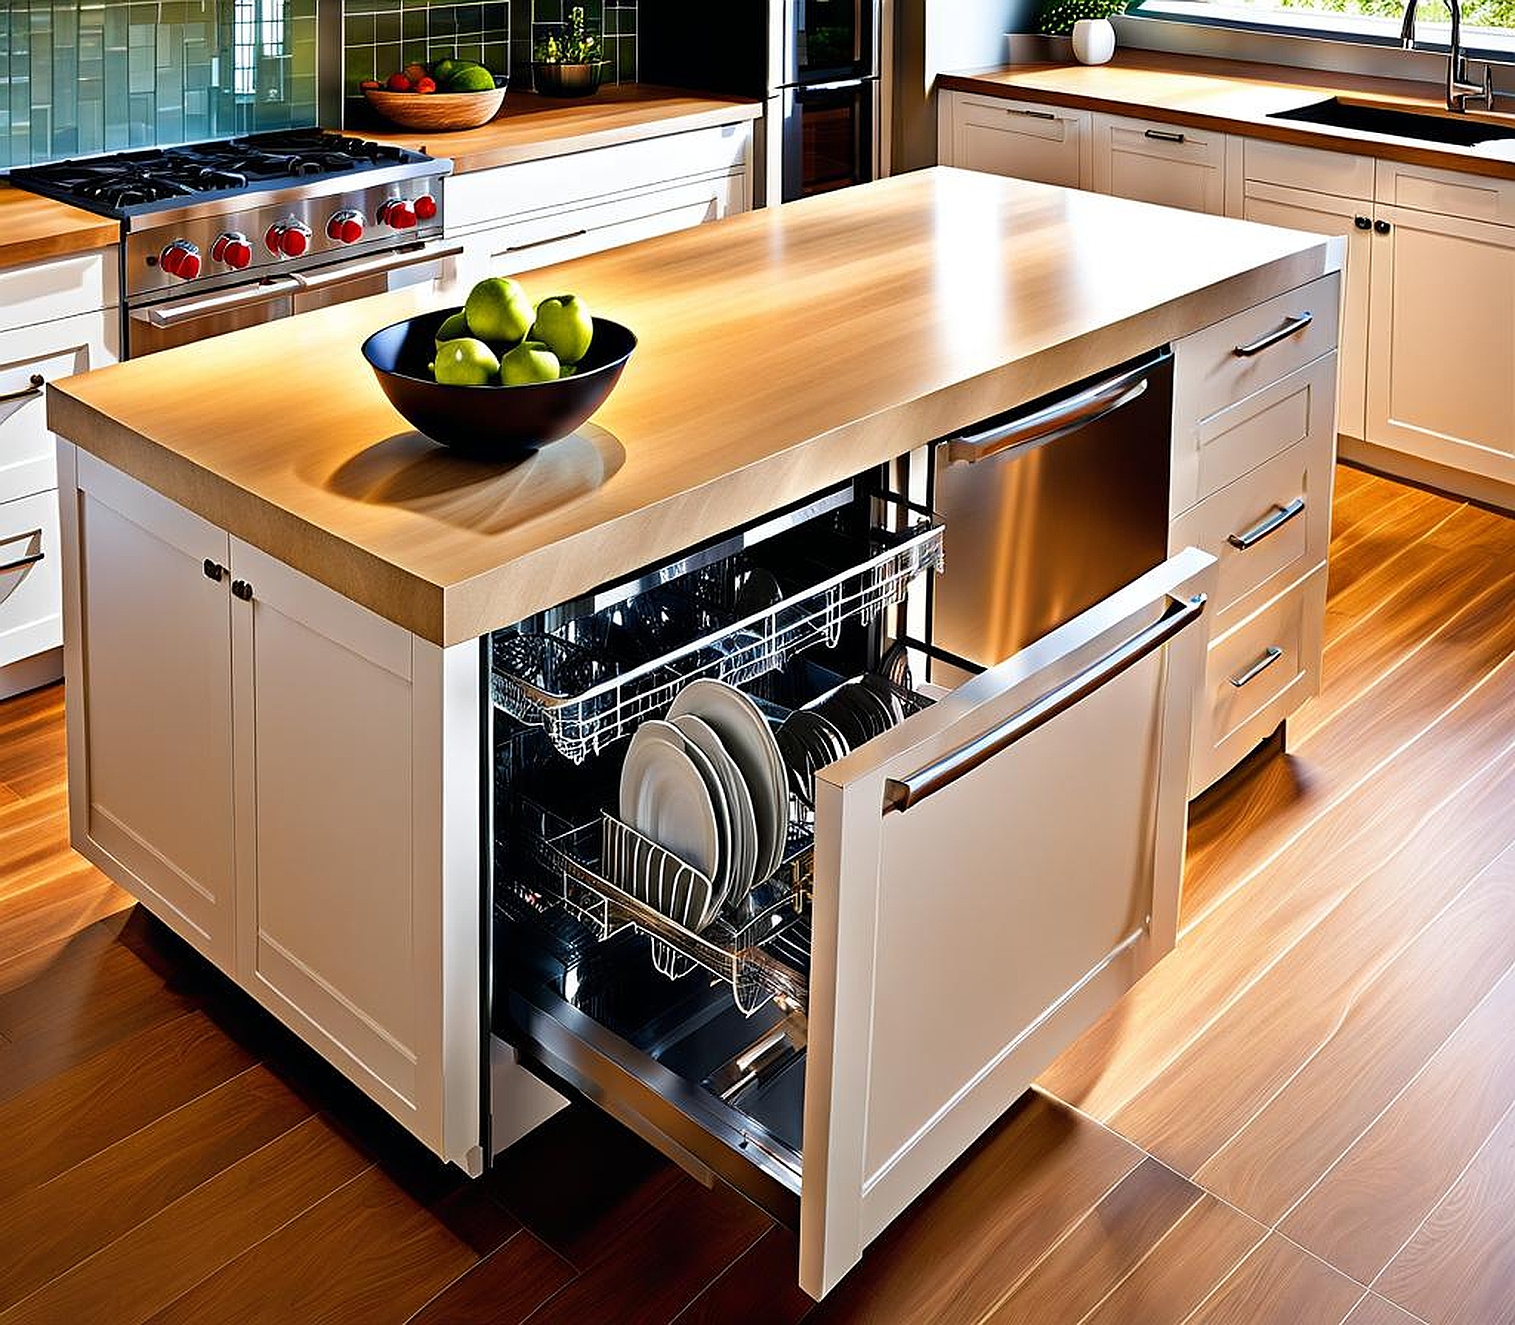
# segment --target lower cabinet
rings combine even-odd
[[[480,1000],[478,982],[478,649],[437,649],[251,547],[87,454],[64,446],[63,503],[71,833],[74,845],[443,1157],[476,1171],[480,1164]]]
[[[1225,212],[1226,134],[1166,123],[1099,115],[1093,117],[1092,187],[1096,192],[1218,215]]]
[[[939,157],[942,164],[1072,188],[1090,188],[1091,116],[1086,111],[958,93],[942,93],[939,127]]]

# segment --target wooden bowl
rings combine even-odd
[[[507,91],[503,84],[490,91],[446,93],[392,92],[380,89],[364,89],[367,100],[381,116],[402,128],[430,132],[445,132],[472,129],[487,123],[497,115]]]

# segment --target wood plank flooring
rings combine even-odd
[[[1343,468],[1337,488],[1323,694],[1291,723],[1288,753],[1268,746],[1193,808],[1181,947],[1088,1034],[888,1232],[823,1305],[795,1288],[796,1239],[726,1189],[705,1190],[596,1111],[573,1106],[522,1142],[479,1184],[444,1168],[68,849],[60,687],[0,705],[0,1325],[167,1325],[171,1322],[469,1325],[560,1322],[969,1325],[1492,1325],[1515,1321],[1515,831],[1515,520]]]

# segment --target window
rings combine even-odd
[[[1353,38],[1397,42],[1404,9],[1403,0],[1138,0],[1131,12],[1152,17],[1296,31]],[[1509,49],[1515,42],[1515,0],[1462,0],[1464,44],[1471,48]],[[1416,32],[1423,43],[1433,45],[1447,41],[1450,13],[1444,0],[1419,0]]]

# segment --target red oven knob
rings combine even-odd
[[[185,240],[175,240],[162,250],[159,256],[159,267],[170,275],[183,280],[195,279],[201,272],[201,259],[197,246]]]
[[[414,228],[417,223],[417,214],[414,205],[405,199],[394,198],[386,201],[379,211],[378,218],[381,223],[395,230],[404,230]]]
[[[211,251],[211,258],[234,270],[243,270],[249,266],[252,256],[252,248],[246,236],[239,232],[225,232],[218,236]]]
[[[351,209],[336,212],[327,224],[327,234],[330,239],[343,244],[351,244],[359,242],[364,237],[365,223],[362,213]]]
[[[414,201],[414,210],[417,218],[424,221],[434,219],[438,212],[438,205],[435,199],[429,195],[422,194]]]
[[[265,243],[270,253],[280,257],[293,258],[301,256],[307,251],[312,233],[308,226],[293,218],[277,223],[270,227],[265,236]]]

